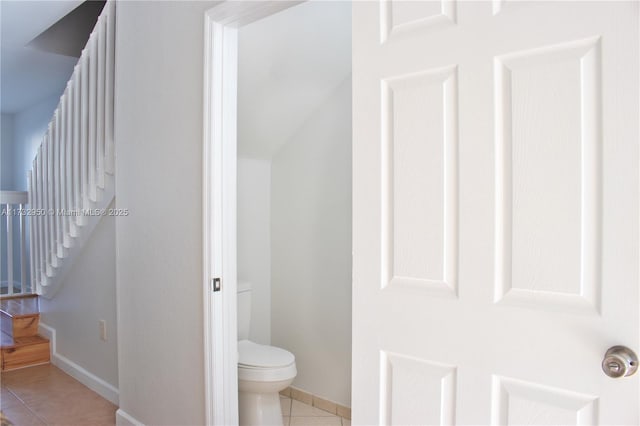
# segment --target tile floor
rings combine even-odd
[[[350,420],[337,416],[328,412],[285,396],[280,395],[280,400],[282,409],[284,426],[351,426]]]
[[[69,425],[77,426],[96,425],[114,425],[117,407],[54,366],[48,364],[2,373],[0,384],[1,391],[0,400],[0,407],[5,417],[16,426]],[[280,399],[282,409],[284,426],[350,426],[350,421],[320,409],[282,395]]]
[[[1,391],[0,400],[0,406],[4,416],[16,426],[67,425],[81,426],[90,425],[114,425],[117,407],[51,364],[46,364],[2,373],[0,384]]]

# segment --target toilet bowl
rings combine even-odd
[[[246,340],[238,341],[239,360],[238,365],[238,376],[240,425],[282,425],[282,416],[279,393],[291,384],[297,373],[294,355],[285,350],[275,347],[259,344]]]
[[[282,426],[283,422],[279,395],[280,391],[286,389],[293,381],[297,373],[294,355],[284,349],[256,343],[248,340],[249,334],[251,303],[251,286],[246,283],[239,283],[238,288],[238,356],[239,424],[243,426],[273,425]]]

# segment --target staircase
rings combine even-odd
[[[50,344],[49,340],[37,334],[40,314],[38,297],[34,295],[5,298],[0,300],[0,327],[1,331],[0,360],[1,372],[50,362]]]
[[[115,196],[114,90],[115,80],[115,0],[108,0],[73,71],[40,144],[27,177],[28,192],[0,191],[0,204],[3,220],[0,238],[7,241],[6,262],[0,262],[0,294],[8,296],[0,299],[0,324],[1,328],[0,359],[1,372],[50,362],[50,341],[37,334],[40,317],[38,297],[53,298],[102,217],[116,214],[109,208]],[[6,273],[1,270],[4,264],[8,265]]]
[[[108,208],[115,195],[114,93],[115,47],[115,0],[107,2],[81,55],[38,149],[28,176],[28,204],[33,214],[29,220],[30,238],[31,279],[33,291],[46,298],[53,298],[102,216],[111,214]]]

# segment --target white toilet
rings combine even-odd
[[[284,349],[255,343],[248,340],[250,327],[251,311],[251,286],[246,283],[239,283],[237,292],[238,300],[238,354],[239,420],[240,425],[252,426],[273,425],[283,426],[279,393],[291,384],[297,373],[294,355]]]

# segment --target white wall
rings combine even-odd
[[[239,123],[251,123],[250,126],[238,125],[238,151],[241,156],[255,158],[271,158],[292,136],[318,105],[324,101],[341,81],[351,72],[351,1],[307,1],[240,28],[238,36],[238,115]]]
[[[0,190],[14,190],[13,183],[13,148],[14,130],[13,126],[14,122],[14,115],[2,113],[0,119]],[[4,217],[0,217],[0,281],[5,281],[8,279],[7,264],[7,246],[6,242],[7,234]],[[14,244],[18,241],[17,236],[14,240]],[[17,263],[14,259],[14,265]],[[0,209],[4,207],[0,206]]]
[[[272,165],[272,299],[272,344],[288,349],[295,354],[298,373],[293,385],[314,394],[345,405],[350,406],[351,362],[351,86],[349,78],[325,101],[287,144],[274,157]]]
[[[117,343],[116,301],[115,224],[115,217],[105,216],[96,227],[54,298],[50,300],[42,298],[40,304],[43,323],[56,330],[56,346],[57,352],[116,388],[118,387]],[[107,328],[107,341],[100,340],[99,320],[105,320]]]
[[[0,190],[14,190],[13,186],[14,152],[13,146],[14,136],[14,115],[2,113],[0,120]]]
[[[45,99],[30,107],[14,115],[14,161],[13,178],[14,190],[27,191],[27,173],[32,167],[32,162],[45,134],[49,123],[59,102],[60,95],[55,95]]]
[[[118,207],[130,209],[131,215],[116,219],[118,325],[120,409],[140,422],[150,425],[201,425],[205,423],[204,394],[203,297],[202,262],[202,183],[203,27],[205,10],[213,6],[212,2],[117,2],[116,78],[116,199]]]
[[[239,158],[237,170],[238,185],[237,192],[237,246],[238,280],[252,283],[252,303],[250,339],[255,342],[265,344],[270,344],[271,338],[271,274],[270,205],[271,167],[269,161],[256,159]]]

